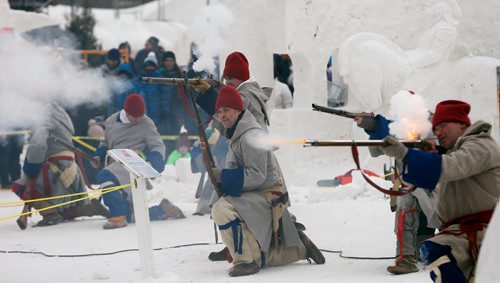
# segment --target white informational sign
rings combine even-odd
[[[113,159],[121,163],[129,172],[133,173],[136,177],[149,178],[154,178],[160,175],[152,166],[145,161],[134,151],[130,149],[112,149],[107,152]]]
[[[152,239],[149,214],[146,198],[146,178],[154,178],[159,176],[160,174],[146,162],[135,152],[129,149],[112,149],[107,152],[114,160],[122,165],[129,172],[132,185],[131,187],[137,236],[138,240],[138,244],[141,266],[141,273],[143,278],[156,278],[155,265],[152,244]]]

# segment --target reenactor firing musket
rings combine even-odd
[[[328,107],[322,106],[316,104],[312,104],[313,110],[316,111],[323,112],[331,114],[349,118],[353,119],[356,117],[374,117],[374,113],[361,112],[359,113],[351,112],[343,110],[336,109]]]
[[[197,78],[187,79],[187,83],[185,78],[170,78],[148,77],[140,77],[140,80],[146,82],[150,84],[152,83],[157,84],[188,84],[199,83],[200,81],[204,81],[208,83],[213,87],[217,87],[222,85],[221,81],[216,80],[212,79],[205,79]]]

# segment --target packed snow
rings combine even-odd
[[[150,222],[153,240],[154,254],[157,277],[144,280],[141,275],[139,251],[123,251],[138,248],[135,223],[121,229],[102,230],[105,219],[99,217],[81,218],[51,227],[30,227],[21,231],[13,219],[0,222],[2,237],[0,248],[2,282],[29,282],[36,279],[46,282],[89,281],[104,280],[108,282],[231,282],[235,279],[225,274],[230,265],[226,262],[210,262],[207,257],[209,252],[221,250],[224,245],[215,243],[213,223],[209,215],[199,216],[190,215],[196,210],[196,200],[194,196],[198,175],[192,176],[183,182],[175,182],[167,174],[154,181],[154,189],[149,195],[151,204],[157,204],[164,196],[181,208],[186,215],[187,219]],[[395,251],[395,237],[393,233],[393,215],[389,208],[389,200],[377,191],[365,185],[356,172],[353,183],[345,186],[320,188],[313,185],[289,187],[292,200],[291,210],[307,228],[307,234],[319,248],[333,252],[324,252],[326,264],[322,265],[308,264],[305,260],[286,266],[265,268],[255,275],[236,279],[242,282],[284,282],[367,282],[421,282],[427,279],[427,271],[403,276],[393,276],[386,272],[385,267],[392,264]],[[21,206],[2,207],[2,216],[14,215],[20,212]],[[0,191],[0,202],[16,201],[17,197],[9,191]],[[38,214],[29,219],[30,226],[42,218]],[[348,257],[384,258],[386,259],[357,259],[341,258]],[[96,255],[120,251],[124,252],[107,255]],[[48,257],[36,252],[60,256]]]

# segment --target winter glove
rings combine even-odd
[[[357,116],[359,117],[355,117],[354,120],[357,124],[357,126],[366,130],[373,130],[376,128],[377,122],[375,118],[373,117],[367,117]]]
[[[22,169],[25,174],[30,177],[33,177],[38,175],[42,168],[42,163],[31,163],[25,162]]]
[[[150,163],[153,168],[160,173],[164,170],[165,165],[165,161],[163,157],[160,153],[156,151],[152,151],[147,154],[147,159]]]
[[[196,91],[197,92],[201,94],[205,92],[212,86],[207,82],[201,79],[198,80],[190,83],[191,85]]]
[[[382,140],[384,141],[384,145],[380,147],[384,154],[395,158],[398,160],[403,160],[406,156],[408,149],[401,143],[395,138],[391,136],[387,136]]]
[[[238,197],[240,196],[243,189],[244,179],[244,171],[243,167],[238,167],[233,169],[225,169],[221,170],[220,179],[220,184],[221,184],[220,188],[223,195],[226,195]]]
[[[370,140],[378,140],[382,139],[388,135],[389,135],[389,125],[392,121],[391,120],[387,120],[384,116],[380,115],[376,115],[371,121],[370,125],[365,125],[368,127],[372,127],[370,128],[365,128],[365,132],[369,135]],[[367,120],[368,121],[365,116],[363,120]]]
[[[104,157],[105,159],[108,148],[106,146],[100,145],[93,154],[94,157],[98,157],[101,159],[99,160],[104,160]]]

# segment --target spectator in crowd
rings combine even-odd
[[[159,129],[161,134],[172,135],[176,135],[181,127],[187,128],[188,133],[193,133],[197,131],[197,125],[194,119],[190,117],[186,106],[190,108],[193,107],[190,102],[189,98],[184,96],[184,97],[179,96],[178,85],[166,85],[165,87],[167,91],[169,100],[169,110],[162,112]],[[182,78],[183,76],[182,72],[177,63],[175,54],[171,51],[165,51],[163,57],[163,64],[159,71],[162,77],[171,78]],[[176,144],[171,140],[166,142],[167,151],[172,151]]]
[[[152,84],[142,81],[140,83],[140,91],[145,101],[146,106],[146,110],[148,117],[152,119],[156,126],[159,127],[160,125],[160,119],[162,112],[168,111],[169,107],[169,101],[168,97],[169,95],[165,89],[165,85],[159,84]],[[157,57],[154,52],[150,52],[144,60],[143,69],[140,74],[139,77],[161,77],[157,69],[158,63]],[[159,134],[164,134],[161,130]]]
[[[117,74],[118,68],[121,62],[121,55],[119,50],[115,48],[108,50],[108,52],[106,58],[106,63],[101,66],[101,70],[104,76],[114,76]]]
[[[118,49],[120,50],[124,49],[128,51],[128,60],[127,64],[129,64],[132,68],[133,73],[131,74],[134,76],[136,72],[135,66],[135,61],[133,57],[132,56],[132,52],[130,44],[129,44],[128,41],[120,43]]]
[[[0,170],[1,188],[10,188],[12,182],[20,178],[21,171],[20,162],[20,155],[23,149],[25,135],[21,134],[22,135],[6,135],[0,136]]]
[[[104,126],[103,128],[102,124],[98,123],[96,119],[94,118],[95,119],[90,119],[88,122],[88,128],[87,135],[88,137],[97,138],[103,138],[104,136]]]
[[[266,102],[268,107],[269,116],[274,109],[285,109],[293,107],[293,99],[292,94],[288,86],[280,81],[275,76],[274,84],[269,100]]]
[[[292,95],[292,97],[294,92],[293,79],[293,75],[292,62],[290,57],[286,54],[274,54],[273,57],[274,58],[275,76],[278,80],[279,81],[287,85]]]
[[[145,44],[145,48],[140,50],[137,54],[135,58],[135,68],[136,72],[139,72],[144,69],[144,63],[147,56],[152,52],[154,53],[157,60],[157,62],[162,62],[163,61],[162,56],[163,49],[159,44],[159,39],[154,36],[150,36],[152,37],[148,38]],[[157,63],[156,63],[157,66],[159,64]]]
[[[183,158],[191,158],[190,152],[189,151],[191,147],[191,142],[189,139],[187,131],[183,132],[181,132],[176,142],[176,149],[171,152],[168,157],[166,164],[171,165],[175,165],[178,159]]]
[[[121,109],[123,105],[125,100],[130,94],[135,93],[141,93],[141,86],[138,81],[134,79],[132,67],[130,64],[123,63],[118,67],[117,74],[113,81],[112,88],[112,94],[108,103],[107,116],[108,117]]]
[[[182,73],[177,63],[175,53],[171,51],[167,51],[163,53],[163,60],[161,68],[160,67],[159,71],[163,78],[164,77],[169,78],[180,78],[182,77]]]

